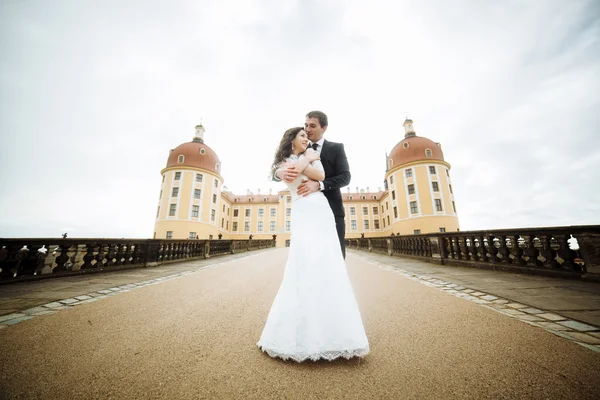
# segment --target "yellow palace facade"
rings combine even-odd
[[[224,178],[220,175],[221,161],[215,152],[204,143],[204,129],[202,125],[197,125],[193,141],[182,144],[170,152],[166,166],[161,172],[162,178],[154,232],[154,238],[191,239],[271,239],[275,234],[278,248],[289,245],[292,207],[291,196],[288,190],[265,194],[248,192],[244,195],[237,195],[224,188]],[[404,121],[405,136],[386,157],[385,189],[374,192],[357,189],[352,193],[348,187],[342,191],[346,217],[346,238],[418,234],[458,231],[459,227],[450,173],[451,166],[444,159],[440,144],[415,134],[412,120]]]

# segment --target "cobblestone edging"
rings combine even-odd
[[[50,315],[62,310],[70,309],[76,306],[91,303],[112,296],[147,286],[156,284],[184,276],[192,274],[199,271],[219,267],[243,259],[256,256],[254,254],[237,258],[219,263],[204,266],[173,274],[166,276],[140,282],[132,283],[90,293],[83,295],[56,301],[32,308],[9,314],[0,316],[0,330],[38,316]]]
[[[368,258],[354,253],[353,256],[360,258],[364,261],[377,266],[385,270],[402,275],[427,286],[435,287],[452,295],[481,305],[487,308],[526,323],[543,329],[553,334],[575,342],[596,352],[600,352],[600,328],[564,317],[556,313],[543,310],[496,296],[430,276],[412,273]]]

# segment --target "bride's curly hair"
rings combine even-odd
[[[295,138],[299,132],[303,130],[303,127],[294,127],[289,129],[284,133],[277,150],[276,149],[274,160],[272,164],[271,171],[271,177],[273,177],[279,165],[292,154],[292,143]]]

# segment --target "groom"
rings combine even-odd
[[[349,185],[351,176],[348,163],[343,144],[331,142],[324,139],[323,135],[327,129],[328,125],[327,115],[320,111],[311,111],[305,117],[305,129],[312,148],[318,152],[325,172],[325,180],[321,182],[308,180],[299,185],[297,193],[304,196],[317,191],[322,191],[327,199],[335,217],[336,227],[343,256],[345,259],[345,215],[340,188]],[[277,171],[277,177],[289,183],[296,179],[299,174],[295,167]]]

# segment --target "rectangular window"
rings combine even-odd
[[[271,217],[275,217],[276,215],[276,210],[275,208],[271,208],[270,211],[270,215]]]
[[[435,175],[436,175],[436,167],[434,166],[430,166],[429,169],[430,174]]]
[[[290,221],[286,221],[285,229],[289,232],[291,229],[291,223]]]
[[[215,194],[213,194],[213,203],[216,204],[217,200],[217,195]]]
[[[173,235],[173,232],[171,231],[167,231],[166,236],[167,239],[172,239]]]
[[[181,176],[181,172],[176,172],[175,175],[174,180],[180,180]]]
[[[397,207],[395,206],[393,207],[394,211],[394,218],[396,219],[398,218],[398,214]]]
[[[159,199],[161,199],[163,194],[163,190],[161,189],[159,197]]]
[[[388,203],[388,202],[385,203],[386,209],[387,212],[389,210]]]
[[[439,187],[438,182],[432,182],[432,188],[434,192],[439,192]]]
[[[374,223],[374,228],[376,229],[380,229],[380,227],[379,220],[375,220]]]
[[[189,239],[196,239],[196,232],[189,232],[188,240]]]
[[[170,216],[175,216],[176,210],[176,204],[170,204],[169,215]]]
[[[415,189],[414,184],[409,184],[408,187],[408,194],[411,195],[415,194]]]
[[[233,212],[233,217],[238,217],[239,211],[239,209],[234,209]]]
[[[369,229],[369,221],[367,220],[365,220],[363,221],[364,225],[364,229],[367,230]]]
[[[245,222],[245,231],[248,232],[250,231],[250,222]]]
[[[202,182],[203,178],[203,175],[199,173],[197,173],[196,176],[196,182]]]
[[[440,227],[439,230],[439,232],[443,233],[446,232],[446,228],[444,227]]]
[[[258,221],[258,231],[261,232],[263,231],[263,221]]]
[[[412,177],[412,169],[407,169],[405,172],[405,176],[408,178]]]
[[[222,212],[225,213],[225,205],[223,205]]]
[[[394,183],[394,179],[393,176],[394,175],[390,176],[390,184],[393,184]]]
[[[443,211],[442,208],[442,206],[441,199],[435,199],[435,203],[436,211],[441,211],[439,212]]]
[[[382,203],[381,208],[383,214],[384,211],[384,207]]]
[[[368,207],[364,207],[362,208],[363,212],[363,215],[368,215]]]
[[[275,221],[271,221],[270,224],[270,230],[271,232],[275,232],[276,228],[276,223]]]
[[[390,217],[388,214],[387,219],[387,223],[389,227],[390,224]]]
[[[245,211],[245,215],[246,217],[250,217],[251,215],[251,210],[252,209],[248,208]]]
[[[226,224],[226,230],[229,230],[229,221],[227,221]]]
[[[286,199],[287,202],[291,202],[292,201],[292,197],[291,196],[287,196]]]
[[[192,217],[193,217],[197,218],[199,215],[199,206],[197,205],[193,205],[192,208]]]
[[[417,235],[421,234],[421,230],[419,229],[415,229],[414,232],[415,235]]]
[[[194,198],[196,199],[200,199],[201,195],[201,190],[199,189],[195,189],[194,192]]]
[[[448,169],[446,169],[446,173],[447,177],[449,177],[449,173]]]
[[[177,197],[178,195],[179,189],[178,187],[174,187],[172,190],[172,197]]]
[[[233,226],[232,224],[233,230],[235,232],[237,232],[238,228],[238,222],[233,222]]]
[[[164,183],[165,179],[165,175],[163,175],[162,179],[162,183]]]
[[[373,208],[373,213],[374,215],[378,215],[378,208],[379,207],[375,206]]]
[[[357,228],[357,221],[355,220],[351,220],[351,230],[356,230]]]
[[[355,216],[356,214],[356,208],[354,207],[350,207],[350,212],[351,216]]]
[[[417,202],[415,201],[411,201],[410,203],[411,213],[414,214],[418,213]]]
[[[222,218],[221,227],[222,228],[224,228],[224,218]]]
[[[227,216],[231,215],[230,214],[230,210],[231,209],[227,208]]]
[[[258,211],[258,217],[263,217],[264,215],[264,210],[263,208],[259,208]]]
[[[216,214],[216,210],[212,209],[211,212],[211,221],[214,222],[215,222]]]
[[[159,216],[160,210],[160,205],[157,209],[157,213],[156,218],[160,217]]]
[[[450,193],[453,194],[452,187],[451,183],[449,186]]]
[[[286,216],[291,216],[291,208],[286,208]]]
[[[214,182],[214,187],[217,188],[218,188],[218,180],[215,179]]]
[[[395,190],[392,190],[392,200],[395,200],[396,199]]]
[[[452,201],[453,212],[456,213],[456,210],[455,203],[456,202]]]

